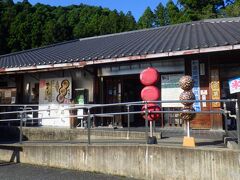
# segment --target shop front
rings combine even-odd
[[[57,126],[70,127],[70,119],[65,117],[70,115],[68,110],[64,110],[64,108],[70,107],[72,103],[79,104],[84,104],[89,102],[93,103],[93,87],[94,77],[91,71],[87,71],[82,69],[70,69],[66,70],[54,71],[49,72],[27,73],[22,76],[23,86],[23,90],[21,91],[22,97],[22,101],[17,102],[20,104],[26,104],[33,109],[38,109],[39,112],[34,113],[34,117],[39,119],[36,124],[46,126]],[[83,111],[77,112],[79,116],[83,115]],[[80,123],[81,122],[77,122],[76,125]],[[34,106],[38,104],[38,107]]]
[[[141,101],[140,93],[143,87],[139,79],[140,72],[144,69],[148,67],[152,67],[156,68],[159,72],[161,77],[159,81],[156,86],[158,87],[161,93],[161,96],[159,100],[178,100],[181,91],[178,85],[178,81],[184,73],[184,59],[166,59],[164,60],[153,60],[134,62],[135,63],[130,62],[122,64],[114,65],[107,65],[99,68],[98,75],[102,82],[100,86],[99,86],[102,90],[101,97],[101,103],[111,103],[132,102]],[[157,126],[180,126],[183,124],[178,117],[172,114],[167,114],[161,117],[157,122]],[[144,126],[145,122],[141,114],[130,115],[130,120],[131,126]],[[127,115],[116,115],[115,120],[115,126],[127,126]],[[162,108],[167,110],[180,109],[181,105],[180,103],[161,103]],[[127,111],[127,108],[119,107],[113,107],[109,108],[106,108],[101,111],[105,112],[112,112]],[[141,111],[141,106],[133,106],[135,107],[130,107],[130,111]],[[108,125],[113,122],[106,120],[107,121],[99,120],[101,122],[97,125]]]

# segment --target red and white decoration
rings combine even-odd
[[[160,97],[160,93],[159,89],[155,86],[159,79],[159,73],[155,68],[149,67],[141,72],[140,76],[140,80],[143,85],[145,85],[141,92],[141,96],[142,100],[147,101],[157,101]],[[159,105],[155,103],[151,103],[147,104],[142,107],[142,111],[146,111],[144,110],[148,109],[148,114],[146,118],[146,115],[143,115],[144,119],[146,119],[150,121],[153,121],[159,119],[160,115],[161,114],[154,113],[150,113],[152,112],[161,110]]]

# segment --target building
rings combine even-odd
[[[196,98],[201,100],[216,99],[237,98],[235,93],[230,95],[227,80],[240,76],[240,17],[236,18],[213,19],[154,28],[121,33],[74,40],[48,46],[0,56],[0,103],[11,104],[15,103],[34,104],[43,103],[47,104],[52,103],[68,103],[71,98],[77,98],[79,90],[85,89],[85,96],[89,103],[114,103],[140,100],[140,92],[142,87],[139,81],[139,73],[146,67],[152,66],[158,69],[161,75],[161,80],[158,85],[161,90],[161,100],[177,99],[181,91],[178,87],[177,83],[180,77],[185,74],[192,75],[195,81],[194,91]],[[191,125],[193,128],[208,129],[223,129],[223,123],[221,115],[216,114],[212,115],[207,114],[197,116]],[[221,108],[221,103],[195,103],[195,110],[213,110]],[[162,123],[166,125],[181,125],[181,122],[176,122],[171,116],[165,116]],[[140,115],[136,116],[131,120],[134,125],[139,126],[145,124]],[[163,104],[164,109],[178,109],[180,104]],[[123,125],[127,122],[125,117],[119,116],[115,118],[118,125]],[[111,108],[112,111],[119,110],[118,108]],[[59,125],[58,121],[51,125]],[[80,102],[84,101],[81,95]],[[57,91],[53,92],[54,87]],[[173,119],[173,123],[169,122]]]

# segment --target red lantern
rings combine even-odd
[[[159,79],[159,74],[157,70],[154,68],[150,67],[146,69],[141,72],[140,76],[140,80],[143,85],[147,86],[156,84]]]
[[[142,100],[147,101],[153,101],[158,100],[160,96],[160,92],[158,88],[154,86],[147,86],[143,88],[141,92],[141,96]]]
[[[156,120],[160,118],[160,113],[152,113],[155,111],[160,111],[161,109],[159,105],[152,103],[145,105],[142,107],[142,111],[144,111],[145,113],[146,108],[145,108],[147,105],[148,113],[147,120],[152,121]],[[144,114],[143,113],[143,118],[146,119],[146,115]]]

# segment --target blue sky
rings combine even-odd
[[[123,11],[125,13],[130,10],[137,21],[139,18],[143,13],[147,6],[150,6],[153,11],[161,1],[164,6],[168,0],[50,0],[30,0],[28,1],[32,4],[40,3],[52,5],[57,6],[66,6],[71,5],[73,4],[78,5],[81,3],[92,5],[105,7],[111,9],[111,10],[116,9],[119,11]],[[14,0],[14,2],[20,1],[22,0]],[[173,1],[176,2],[176,0]]]

